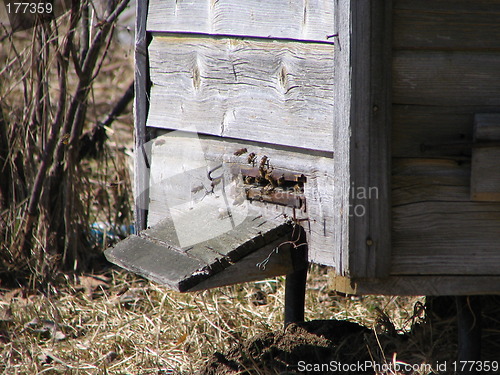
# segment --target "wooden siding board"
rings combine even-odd
[[[500,71],[498,67],[500,59],[500,53],[470,52],[416,51],[395,51],[393,62],[393,100],[395,104],[429,105],[434,106],[469,106],[473,105],[480,106],[500,106]]]
[[[390,67],[385,63],[391,59],[391,25],[392,1],[353,1],[337,2],[336,7],[339,12],[336,21],[339,47],[335,55],[336,101],[335,124],[340,128],[335,138],[335,176],[341,199],[336,204],[336,209],[340,209],[341,214],[339,223],[341,244],[339,259],[341,266],[338,270],[339,274],[361,277],[383,277],[389,273],[391,244],[390,233],[390,195],[389,190],[390,140]],[[353,193],[353,190],[377,188],[377,198],[368,199]],[[358,215],[353,209],[358,206],[364,207],[365,212]]]
[[[174,129],[190,129],[200,133],[328,151],[333,151],[333,89],[334,85],[333,68],[333,46],[324,44],[308,44],[292,42],[245,40],[230,38],[165,37],[155,36],[149,48],[152,86],[151,93],[151,102],[147,125],[152,127]]]
[[[422,157],[426,158],[433,157],[460,158],[469,157],[471,153],[471,147],[474,116],[477,113],[499,112],[499,107],[482,105],[476,106],[459,106],[455,107],[426,105],[427,106],[409,105],[396,105],[393,108],[392,146],[393,157]]]
[[[471,50],[500,49],[500,1],[496,0],[469,1],[441,0],[425,0],[421,1],[403,0],[396,0],[394,10],[394,42],[393,47],[397,49],[429,49],[452,50]]]
[[[374,294],[397,295],[412,295],[416,296],[423,295],[430,296],[453,295],[475,295],[496,294],[500,294],[500,277],[496,276],[397,276],[380,279],[360,279],[354,280],[338,276],[331,279],[329,284],[331,288],[345,294],[362,295]]]
[[[500,204],[470,202],[470,164],[450,160],[428,159],[403,159],[394,162],[393,174],[393,247],[391,275],[413,274],[432,275],[495,275],[500,273],[500,230]]]
[[[281,38],[314,41],[327,41],[327,36],[333,34],[333,1],[311,0],[298,1],[278,0],[270,2],[254,0],[184,1],[172,1],[150,0],[150,9],[147,26],[148,31],[159,32],[192,33],[244,36],[271,38]]]

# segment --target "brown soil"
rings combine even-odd
[[[333,320],[316,320],[297,324],[290,324],[283,332],[261,334],[242,344],[233,346],[227,354],[215,353],[201,373],[205,375],[234,374],[302,374],[307,372],[301,371],[306,364],[328,364],[335,360],[338,364],[349,364],[370,361],[372,357],[370,353],[373,347],[375,337],[371,330],[352,322]],[[320,373],[329,374],[328,370],[324,370]],[[354,371],[349,373],[367,373]]]

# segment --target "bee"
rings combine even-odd
[[[235,156],[240,156],[248,152],[247,148],[243,148],[236,150],[234,153]]]
[[[264,155],[261,159],[259,166],[259,174],[262,179],[266,179],[266,175],[268,172],[268,157]],[[267,163],[267,167],[266,165]]]
[[[259,175],[255,177],[255,181],[259,184],[262,184],[266,182],[265,178],[265,174],[264,176],[260,175]]]
[[[251,176],[246,176],[244,179],[245,184],[249,184],[250,185],[254,183],[255,182],[255,178]]]
[[[295,184],[293,187],[293,189],[294,193],[298,194],[302,194],[303,193],[303,189],[299,184]]]
[[[252,152],[248,155],[247,160],[248,164],[250,164],[254,165],[256,158],[256,154]]]
[[[262,187],[262,194],[267,194],[271,193],[274,189],[274,187],[270,184],[266,185],[263,189]]]
[[[277,182],[275,180],[272,176],[272,171],[267,171],[266,175],[265,173],[265,178],[269,183],[269,184],[273,189],[277,186]]]
[[[259,168],[262,169],[263,169],[267,166],[268,168],[269,164],[269,159],[265,154],[261,159]]]

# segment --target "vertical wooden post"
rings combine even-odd
[[[392,1],[378,0],[336,0],[335,24],[336,38],[336,49],[334,54],[335,80],[334,146],[335,154],[334,168],[336,197],[335,208],[340,214],[334,227],[339,228],[336,240],[340,247],[335,252],[335,266],[341,275],[362,278],[389,276],[391,245],[390,169],[391,79],[391,37]]]
[[[286,274],[285,293],[285,314],[284,321],[285,327],[291,323],[303,322],[305,315],[305,300],[306,282],[308,269],[307,252],[307,242],[305,231],[301,226],[300,228],[300,233],[299,240],[295,242],[301,245],[300,246],[291,250],[292,254],[293,272],[287,275]]]
[[[135,212],[135,225],[136,233],[146,228],[147,222],[147,211],[149,184],[149,168],[147,155],[144,148],[147,141],[146,122],[149,103],[148,98],[149,94],[149,72],[147,48],[148,43],[147,38],[146,25],[148,6],[148,0],[141,0],[136,2],[136,24],[135,47],[135,85],[134,89],[135,93],[134,109],[135,127],[134,135],[135,141],[134,180]]]
[[[458,358],[459,365],[465,361],[479,361],[481,356],[481,296],[456,296],[457,314],[458,349]],[[475,374],[480,372],[472,370],[466,365],[464,371],[459,371],[459,374]]]

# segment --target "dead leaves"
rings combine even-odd
[[[61,341],[66,339],[67,335],[62,331],[63,327],[62,327],[57,323],[53,321],[46,319],[42,319],[34,318],[33,320],[25,324],[25,329],[29,332],[39,335],[40,338],[45,339],[51,339],[55,341]]]
[[[88,275],[76,276],[76,282],[73,288],[77,291],[84,291],[85,295],[90,299],[92,299],[95,297],[102,296],[104,289],[109,289],[110,278],[103,275],[94,275],[86,276]]]

